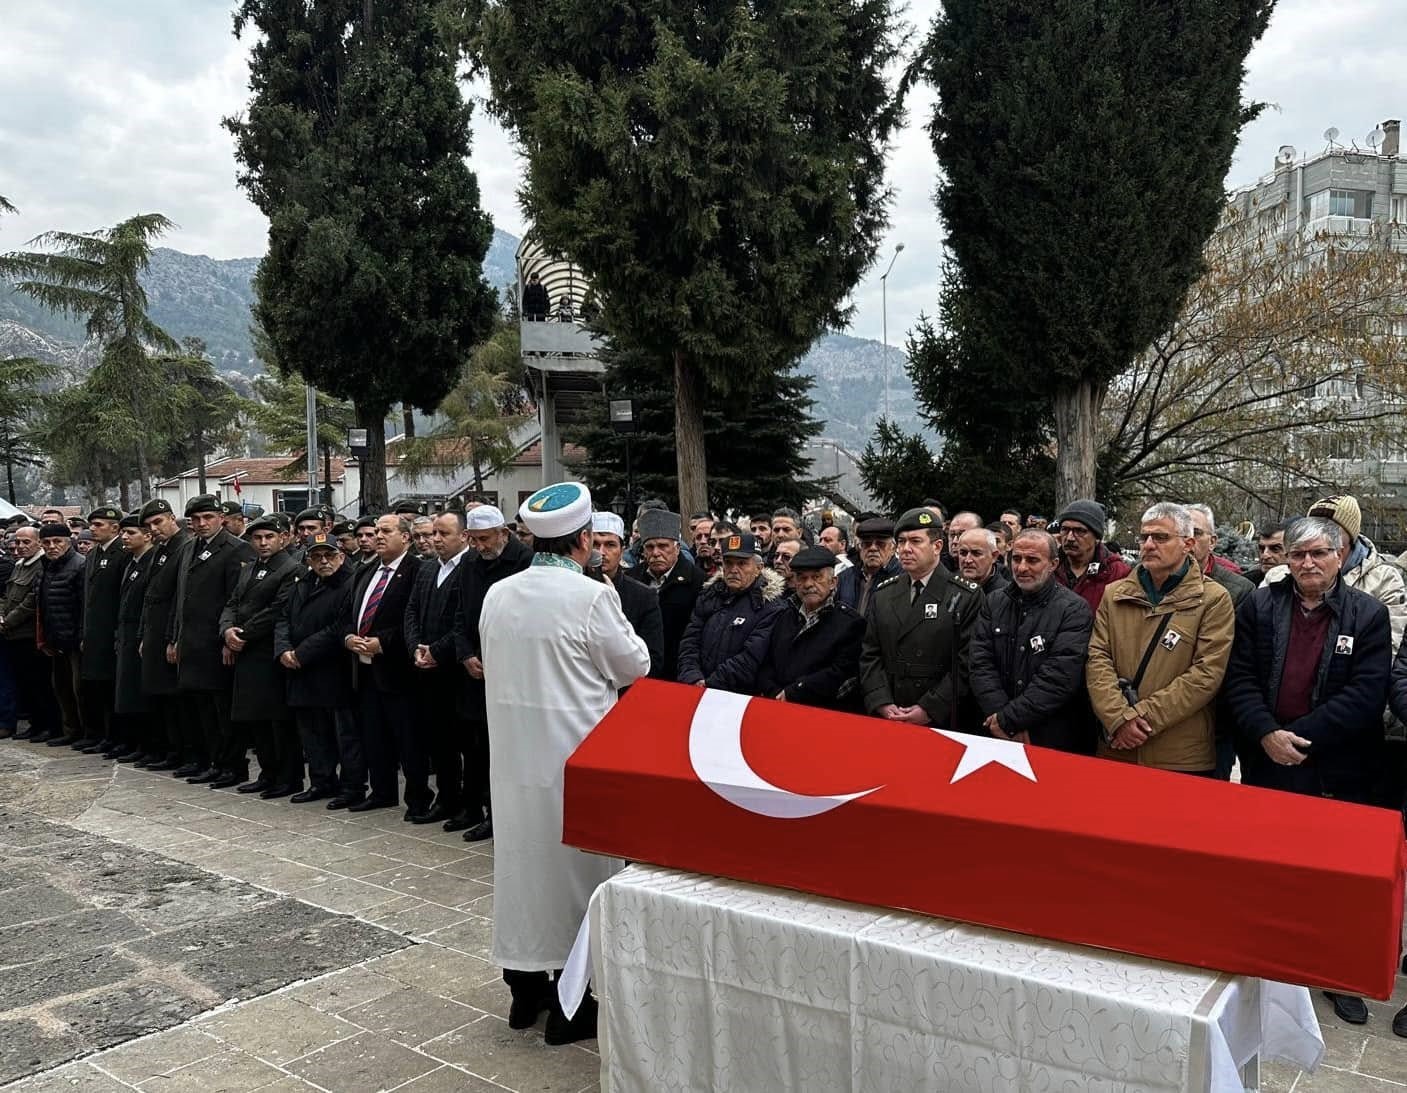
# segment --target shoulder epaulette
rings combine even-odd
[[[975,583],[955,574],[950,574],[950,578],[955,584],[964,589],[972,592],[976,592],[980,591],[980,587]]]
[[[876,585],[874,591],[878,591],[896,582],[904,575],[902,574],[895,574],[885,579]]]

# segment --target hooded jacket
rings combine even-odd
[[[707,686],[747,694],[754,693],[758,670],[765,657],[771,631],[785,603],[785,585],[782,576],[771,569],[763,569],[751,586],[739,592],[730,591],[720,575],[709,580],[700,592],[679,647],[678,682],[692,684],[703,681]]]

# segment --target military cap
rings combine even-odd
[[[233,500],[227,500],[219,503],[219,511],[226,516],[240,516],[244,515],[244,509],[241,502]]]
[[[211,494],[201,494],[192,498],[185,506],[185,516],[189,517],[198,513],[213,512],[220,513],[224,511],[218,498]]]
[[[306,547],[306,554],[311,555],[314,551],[321,550],[339,551],[340,547],[332,536],[324,532],[318,532],[312,536]]]
[[[331,534],[336,537],[354,534],[358,525],[356,521],[350,520],[344,520],[334,524],[331,529]]]
[[[287,513],[277,511],[263,518],[271,518],[277,523],[279,532],[286,534],[291,533],[293,526],[290,518]]]
[[[792,571],[813,571],[827,569],[833,570],[838,561],[837,556],[825,547],[813,546],[800,551],[790,561],[789,566]]]
[[[918,530],[938,532],[942,530],[942,525],[939,519],[933,512],[926,508],[919,507],[911,509],[902,514],[894,527],[895,534]]]
[[[409,500],[405,500],[397,503],[391,511],[395,515],[408,515],[415,516],[423,514],[423,506],[419,503]]]
[[[377,517],[373,515],[368,514],[360,517],[355,524],[355,530],[359,530],[363,528],[376,528]]]
[[[317,521],[322,522],[325,518],[325,510],[320,507],[316,508],[308,508],[301,511],[294,517],[293,522],[296,525],[308,521]]]
[[[163,514],[171,514],[173,510],[169,502],[162,498],[156,498],[147,502],[140,510],[139,517],[143,522],[152,517]]]
[[[880,516],[872,516],[856,524],[853,529],[853,533],[856,538],[873,538],[877,537],[892,538],[895,534],[895,523],[886,517]]]
[[[749,533],[738,533],[720,541],[722,558],[745,558],[757,556],[761,554],[760,546],[756,537]]]
[[[119,522],[119,527],[124,529],[129,528],[141,528],[144,526],[139,515],[135,513],[131,513],[122,517]]]
[[[51,522],[41,525],[39,534],[41,539],[65,537],[71,537],[73,533],[66,523]]]
[[[89,513],[86,520],[91,521],[95,519],[101,519],[115,521],[122,521],[124,514],[120,509],[113,506],[100,506]]]
[[[272,531],[276,533],[282,533],[285,529],[276,515],[272,514],[256,518],[246,526],[245,532],[248,536],[257,531]]]
[[[78,541],[84,541],[91,542],[95,540],[92,532],[89,528],[82,528],[75,533],[73,537]]]

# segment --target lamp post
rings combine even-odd
[[[369,430],[361,427],[352,427],[347,429],[347,448],[350,455],[357,459],[358,471],[358,500],[357,512],[359,517],[362,513],[364,497],[364,486],[365,460],[369,450]]]
[[[900,252],[904,250],[905,244],[901,242],[896,245],[894,253],[885,272],[881,278],[882,294],[883,380],[883,404],[885,421],[889,420],[890,414],[889,389],[889,347],[887,335],[887,279]]]
[[[637,425],[635,403],[633,399],[622,399],[609,401],[609,416],[612,430],[624,436],[627,484],[626,489],[624,518],[628,525],[632,518],[634,493],[631,453],[630,436],[637,431]]]

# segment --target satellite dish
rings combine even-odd
[[[1384,135],[1384,132],[1381,126],[1377,126],[1374,130],[1367,135],[1366,142],[1369,147],[1376,150],[1381,143]]]
[[[1277,164],[1287,165],[1293,162],[1296,155],[1296,150],[1293,146],[1287,145],[1282,145],[1279,149],[1276,158]]]
[[[1339,128],[1331,126],[1323,134],[1325,140],[1331,145],[1336,142],[1340,134]]]

